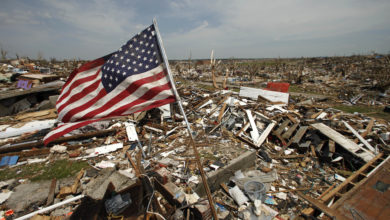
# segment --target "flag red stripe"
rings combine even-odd
[[[79,68],[74,70],[69,76],[66,83],[63,85],[63,89],[66,88],[67,85],[72,82],[73,78],[79,73],[90,70],[91,69],[104,64],[105,63],[105,59],[104,57],[91,61],[84,64],[80,67]],[[62,94],[62,91],[61,92]]]
[[[90,107],[94,104],[100,99],[107,95],[107,93],[105,89],[103,89],[105,88],[101,89],[95,97],[87,102],[85,104],[72,109],[73,110],[68,111],[63,117],[61,121],[65,122],[69,122],[72,116]]]
[[[84,97],[86,95],[96,90],[101,82],[100,79],[92,84],[86,87],[81,91],[80,92],[75,94],[58,108],[57,111],[57,112],[61,112],[67,105],[77,101]],[[62,122],[67,122],[65,121],[64,121]]]
[[[166,90],[171,89],[170,83],[169,82],[165,84],[160,86],[155,87],[149,90],[142,96],[138,98],[132,102],[121,107],[116,109],[115,111],[111,112],[108,116],[122,115],[122,113],[123,113],[132,107],[136,105],[142,104],[142,103],[152,99],[161,92]]]
[[[54,134],[45,139],[44,140],[44,144],[46,145],[52,141],[70,132],[71,131],[76,129],[87,125],[97,121],[101,120],[103,119],[93,119],[95,120],[90,120],[77,123],[74,125],[67,128],[60,132]],[[63,126],[61,126],[56,128],[54,129],[56,130]]]
[[[52,141],[66,134],[75,129],[80,128],[87,125],[110,117],[111,116],[106,116],[108,117],[105,117],[97,119],[85,121],[77,123],[75,125],[68,127],[70,128],[65,129],[62,131],[54,134],[45,139],[44,140],[44,144],[46,145]],[[156,101],[142,109],[134,112],[134,113],[144,111],[170,103],[176,101],[176,100],[174,96],[169,96],[167,99],[159,100]],[[65,124],[62,125],[57,127],[54,131],[64,126]]]
[[[96,74],[83,78],[79,79],[75,81],[74,82],[69,88],[68,91],[57,100],[57,103],[59,103],[64,99],[69,96],[69,95],[73,89],[79,86],[84,83],[95,80],[99,75],[100,69],[95,73]]]
[[[145,111],[150,109],[158,107],[172,102],[175,102],[176,100],[174,96],[171,96],[167,97],[168,98],[162,100],[158,100],[149,105],[144,108],[140,110],[138,110],[134,112],[131,113],[133,113]]]
[[[159,80],[166,76],[164,71],[161,72],[155,75],[135,81],[128,86],[125,90],[120,93],[101,107],[90,112],[76,120],[79,121],[85,120],[105,111],[113,106],[123,99],[127,97],[137,90],[140,87],[147,83],[151,83],[151,82]],[[85,109],[87,108],[83,108],[83,110]]]

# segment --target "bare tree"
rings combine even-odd
[[[43,52],[39,51],[38,50],[37,56],[37,60],[42,61],[44,59],[43,54]]]
[[[6,60],[6,55],[7,57],[8,52],[2,48],[1,49],[1,56],[2,60]]]
[[[223,87],[225,90],[227,87],[227,80],[229,76],[229,70],[230,69],[226,68],[225,75],[223,82],[222,88]]]
[[[192,53],[190,49],[190,52],[188,60],[188,73],[190,71],[191,67],[191,61],[192,63],[191,59],[192,57]]]
[[[214,52],[212,49],[210,59],[211,70],[213,82],[213,86],[217,89],[220,89],[216,82],[215,70],[216,68],[216,63],[215,63],[216,61],[214,57]]]
[[[237,64],[234,57],[231,57],[228,63],[228,67],[231,72],[232,77],[233,76],[235,75],[235,71],[237,68]]]
[[[254,80],[253,79],[259,71],[260,67],[256,62],[250,62],[252,63],[248,63],[247,67],[246,65],[246,70],[247,70],[249,74],[250,80]]]

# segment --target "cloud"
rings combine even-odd
[[[241,1],[218,1],[192,3],[171,6],[183,11],[180,15],[185,16],[185,11],[196,11],[205,10],[214,15],[217,21],[205,21],[214,25],[192,27],[190,30],[168,34],[168,47],[174,48],[174,53],[180,53],[176,43],[183,47],[187,41],[186,50],[198,51],[200,56],[204,57],[211,50],[210,46],[214,46],[217,51],[223,51],[222,56],[228,57],[228,48],[232,48],[230,57],[236,54],[244,56],[268,56],[262,50],[271,51],[268,45],[278,42],[289,42],[305,47],[305,41],[316,40],[320,41],[337,37],[342,38],[346,36],[357,34],[363,34],[377,30],[390,30],[389,22],[390,16],[388,12],[390,8],[390,1],[336,1],[316,2],[303,0],[299,1],[278,0],[272,1],[259,1],[255,0]],[[274,56],[281,52],[286,54],[307,55],[322,55],[321,51],[313,51],[308,54],[299,54],[304,50],[287,51],[290,47],[286,47],[286,51],[281,50],[269,55]],[[189,13],[188,19],[193,18],[193,13]]]
[[[233,0],[216,0],[212,1],[200,0],[136,0],[132,1],[118,0],[93,0],[87,1],[39,0],[32,2],[26,0],[14,1],[4,0],[0,13],[0,38],[3,45],[10,45],[11,50],[33,54],[40,50],[49,56],[95,58],[115,50],[134,34],[150,24],[153,17],[157,17],[169,58],[186,58],[191,50],[194,58],[207,58],[213,48],[218,57],[240,57],[317,56],[354,53],[358,51],[368,51],[388,52],[390,48],[390,22],[390,2],[386,0],[367,1],[359,0],[329,0],[324,2],[305,0],[249,0],[245,1]]]
[[[57,12],[52,17],[72,27],[82,31],[101,35],[104,34],[110,35],[112,33],[121,34],[126,33],[125,27],[131,25],[129,23],[135,15],[135,13],[130,7],[126,12],[122,10],[120,6],[114,3],[115,1],[111,2],[104,0],[85,3],[78,1],[45,0],[44,1],[45,5],[48,7],[47,10]]]

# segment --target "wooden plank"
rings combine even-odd
[[[227,103],[224,103],[220,111],[217,122],[220,123],[221,121],[227,106]]]
[[[130,154],[128,153],[130,152],[126,152],[126,155],[127,157],[134,169],[137,177],[140,177],[141,173],[140,171],[133,160],[132,159]]]
[[[250,124],[248,121],[236,134],[236,136],[241,136],[241,134],[249,128]]]
[[[361,141],[367,148],[373,152],[375,152],[375,150],[364,138],[360,136],[358,132],[350,125],[347,122],[343,121],[344,125]]]
[[[270,156],[274,159],[294,159],[307,157],[306,156],[302,154],[298,154],[296,155],[285,155],[279,156],[281,155],[274,156]]]
[[[62,88],[62,84],[59,83],[54,85],[45,87],[44,86],[36,87],[32,88],[28,90],[16,90],[2,91],[2,93],[0,95],[0,100],[15,97],[32,94],[37,93],[47,92],[52,91],[58,91]]]
[[[311,153],[313,157],[317,157],[315,150],[315,149],[314,145],[310,145]]]
[[[65,137],[61,137],[49,143],[49,146],[53,146],[52,145],[61,143],[74,140],[79,140],[86,139],[92,137],[99,137],[104,136],[117,131],[115,128],[113,129],[97,131],[96,131],[84,134],[79,134],[72,136]],[[15,152],[28,149],[35,148],[42,146],[44,146],[43,140],[38,140],[33,142],[19,143],[15,143],[8,147],[2,148],[0,148],[0,153],[4,153]]]
[[[252,130],[250,133],[253,141],[254,142],[259,139],[259,135],[260,136],[255,122],[253,117],[251,113],[251,110],[246,110],[246,111]]]
[[[272,102],[282,102],[288,104],[289,98],[289,93],[284,93],[280,92],[272,91],[256,88],[244,87],[240,87],[240,91],[239,96],[244,97],[250,98],[254,100],[258,100],[258,96],[260,96]]]
[[[199,108],[203,105],[210,101],[211,100],[212,102],[211,97],[208,97],[206,98],[199,103],[195,106],[194,105],[193,110],[195,110]]]
[[[313,114],[313,115],[310,116],[311,119],[315,119],[316,118],[323,112],[325,111],[322,110],[318,112]]]
[[[300,141],[306,132],[308,128],[308,126],[302,126],[302,128],[301,126],[295,135],[292,139],[292,144],[299,144]]]
[[[301,211],[302,214],[309,216],[313,214],[315,210],[313,208],[309,207],[310,208],[306,208]]]
[[[317,200],[320,200],[321,199],[332,190],[334,189],[335,186],[336,188],[336,183],[335,183],[329,187],[328,186],[328,190],[327,188],[318,198],[317,196]]]
[[[368,124],[365,131],[364,132],[360,134],[363,138],[366,137],[369,132],[371,132],[372,128],[374,124],[374,120],[372,119]],[[359,139],[357,138],[353,140],[355,141],[353,142],[358,143]]]
[[[382,157],[383,153],[381,153],[377,155],[371,160],[364,165],[357,171],[355,172],[339,185],[334,189],[325,195],[321,198],[321,201],[326,202],[327,202],[339,192],[346,186],[351,182],[363,172],[368,168],[376,161],[380,158]]]
[[[316,147],[316,151],[319,152],[321,152],[323,146],[325,142],[326,141],[321,141],[321,143]]]
[[[285,139],[281,137],[281,135],[274,132],[272,133],[282,142],[283,146],[287,146],[287,144],[285,140],[283,140]]]
[[[284,139],[289,139],[295,130],[296,130],[299,125],[299,123],[296,123],[288,129],[282,136]]]
[[[209,185],[211,193],[219,189],[221,183],[224,182],[228,182],[232,174],[233,173],[238,170],[243,170],[249,167],[251,167],[255,165],[255,161],[257,157],[256,152],[247,151],[236,158],[232,160],[224,167],[218,169],[218,170],[208,173],[208,176],[207,181]],[[200,197],[206,196],[205,195],[204,185],[200,182],[194,190]]]
[[[298,123],[298,121],[289,113],[285,115],[290,119],[290,122],[291,120],[294,124],[297,123]]]
[[[290,120],[286,119],[288,120],[283,121],[281,125],[279,127],[275,132],[277,134],[282,135],[280,134],[284,131],[285,127],[287,127],[290,122]]]
[[[44,119],[55,118],[57,117],[56,110],[55,108],[51,109],[34,112],[32,112],[21,114],[19,114],[16,116],[15,117],[16,120],[33,120]]]
[[[333,140],[329,140],[328,144],[329,148],[329,152],[334,153],[335,153],[335,142]]]
[[[259,138],[256,142],[257,143],[255,143],[257,147],[260,147],[265,140],[268,136],[269,134],[272,130],[276,123],[277,122],[270,122],[272,123],[268,124],[267,128],[263,131]]]
[[[57,180],[54,178],[51,183],[48,196],[46,203],[46,206],[48,206],[52,204],[54,200],[54,196],[56,187]]]
[[[302,148],[306,149],[310,147],[311,143],[311,141],[309,140],[305,141],[304,143],[300,143],[298,146],[301,148]]]
[[[218,102],[216,107],[206,116],[209,117],[214,114],[217,110],[219,105],[220,105],[226,101],[229,97],[230,96],[225,96],[223,99]]]
[[[336,211],[328,207],[324,204],[315,199],[312,198],[312,197],[305,195],[301,192],[296,192],[297,195],[301,198],[305,200],[323,212],[327,215],[338,220],[346,219],[346,218]]]
[[[334,130],[326,125],[322,123],[318,123],[314,124],[309,125],[318,130],[323,134],[331,139],[350,152],[356,156],[362,159],[367,162],[371,160],[375,155],[367,150],[359,146],[351,140],[347,138],[338,132]],[[359,153],[358,153],[361,149],[362,151],[363,152]]]

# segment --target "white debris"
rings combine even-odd
[[[133,123],[126,123],[128,122],[124,123],[125,125],[128,138],[129,141],[136,141],[138,140],[138,136],[136,131],[135,126]]]
[[[7,200],[11,195],[13,192],[11,191],[7,191],[9,192],[4,192],[0,193],[0,204],[1,204]]]
[[[104,169],[105,168],[110,168],[115,167],[115,163],[113,163],[109,161],[103,161],[105,160],[98,162],[100,163],[95,164],[96,167]]]
[[[229,189],[229,193],[239,206],[243,205],[246,202],[248,202],[248,199],[244,194],[239,188],[237,185],[233,187],[234,188]]]
[[[25,124],[21,127],[8,127],[3,131],[0,132],[0,138],[5,138],[17,136],[21,135],[25,133],[41,130],[53,127],[56,121],[55,119],[51,119],[53,120],[49,120],[35,121],[29,122]]]
[[[107,145],[91,149],[87,149],[86,152],[88,154],[90,154],[85,158],[93,157],[97,156],[101,154],[104,154],[115,151],[119,149],[123,148],[123,143],[117,143],[115,144]]]
[[[53,153],[65,153],[67,151],[67,147],[62,145],[54,145],[54,146],[50,148],[50,152]]]
[[[133,168],[128,168],[130,169],[123,170],[119,170],[118,172],[123,175],[131,179],[132,179],[136,176],[135,175]]]

